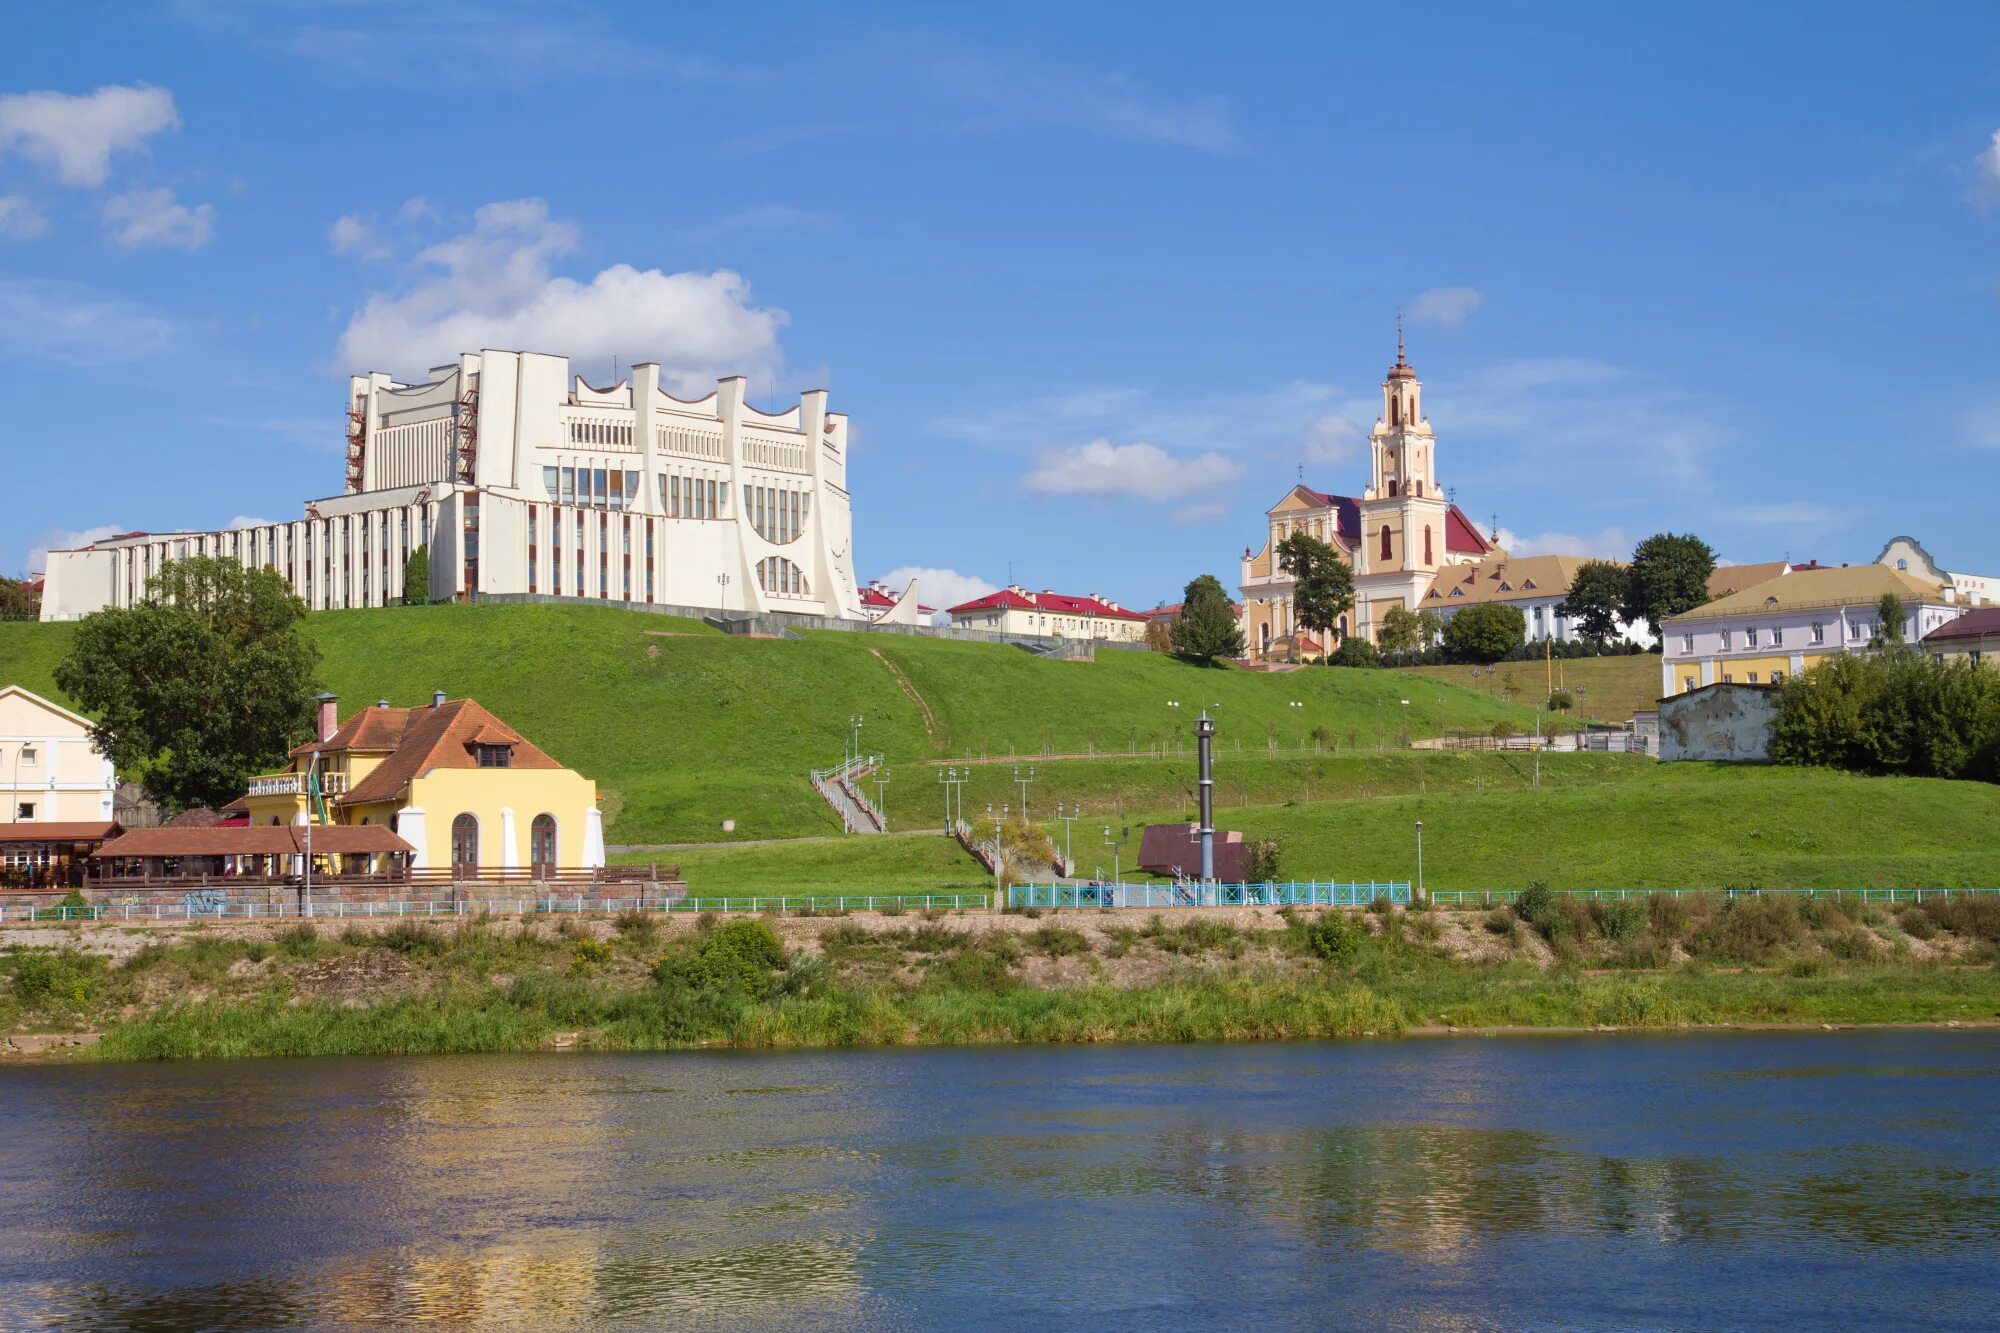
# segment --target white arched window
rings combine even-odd
[[[784,557],[770,556],[757,562],[756,569],[759,585],[765,592],[786,595],[806,595],[810,592],[802,573],[794,563]]]

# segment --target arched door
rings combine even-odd
[[[476,874],[479,862],[479,831],[477,818],[469,813],[463,813],[455,819],[452,826],[452,865],[455,877],[469,877]]]
[[[557,863],[557,823],[551,815],[544,813],[535,817],[531,826],[531,861],[534,876],[538,879],[553,878]]]

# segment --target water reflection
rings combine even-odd
[[[2000,1298],[2000,1152],[1985,1133],[2000,1039],[1982,1034],[1846,1034],[1781,1038],[631,1057],[292,1062],[6,1070],[0,1084],[0,1326],[57,1328],[842,1326],[1267,1324],[1439,1329],[1554,1327],[1965,1327]]]

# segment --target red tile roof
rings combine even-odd
[[[1027,594],[1021,590],[1006,588],[994,593],[950,608],[951,613],[993,609],[1037,610],[1055,614],[1141,621],[1148,619],[1145,614],[1118,607],[1095,596],[1074,596],[1045,591],[1038,594]]]
[[[872,584],[858,589],[861,603],[864,608],[872,610],[886,610],[895,607],[899,600],[878,586]],[[925,614],[931,614],[936,609],[919,603],[918,610]]]
[[[2000,607],[1986,607],[1965,612],[1924,636],[1925,643],[2000,635]]]
[[[1467,555],[1482,555],[1493,549],[1492,543],[1480,535],[1478,529],[1455,503],[1448,507],[1445,526],[1445,548],[1448,553]],[[1301,490],[1319,504],[1336,509],[1336,530],[1343,545],[1351,549],[1361,537],[1358,498],[1338,495],[1301,486]]]
[[[353,714],[326,742],[310,743],[292,751],[293,756],[347,751],[388,752],[388,756],[346,794],[336,798],[336,804],[351,805],[396,799],[406,794],[411,780],[435,768],[477,768],[475,745],[505,745],[511,747],[510,768],[555,769],[563,766],[473,700],[456,700],[432,707],[401,708],[377,705]]]

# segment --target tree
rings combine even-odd
[[[247,570],[231,559],[199,557],[170,563],[151,579],[138,606],[94,612],[79,623],[68,654],[55,670],[56,683],[81,709],[97,716],[92,739],[120,770],[136,773],[149,795],[170,809],[222,805],[244,793],[249,776],[281,766],[290,748],[310,737],[319,649],[299,629],[305,608],[282,576],[268,570]]]
[[[1904,601],[1894,592],[1883,593],[1877,605],[1877,623],[1872,639],[1872,646],[1884,650],[1903,647],[1905,643],[1905,622],[1908,612]]]
[[[1834,767],[1852,771],[2000,781],[2000,672],[1967,662],[1942,663],[1905,648],[1870,656],[1838,654],[1785,682],[1770,728],[1770,755],[1776,762]]]
[[[1278,544],[1279,569],[1293,578],[1293,617],[1298,626],[1316,632],[1324,643],[1342,615],[1353,607],[1353,572],[1332,546],[1304,532],[1294,532]]]
[[[26,582],[0,576],[0,616],[37,617],[40,610],[40,593]]]
[[[1158,620],[1149,620],[1144,629],[1144,640],[1150,650],[1164,653],[1173,652],[1172,626],[1168,623]]]
[[[1327,660],[1328,665],[1352,667],[1380,667],[1380,655],[1376,647],[1365,638],[1357,636],[1347,637]]]
[[[1444,647],[1453,662],[1486,664],[1499,661],[1511,651],[1525,643],[1526,623],[1524,614],[1517,608],[1500,603],[1486,603],[1468,607],[1453,614],[1444,624]]]
[[[1678,535],[1661,532],[1637,544],[1627,574],[1627,589],[1623,604],[1624,619],[1629,623],[1647,622],[1658,640],[1664,620],[1703,604],[1708,600],[1707,583],[1716,566],[1715,554],[1707,544],[1692,534]]]
[[[1218,659],[1241,657],[1245,649],[1245,641],[1229,599],[1220,582],[1213,575],[1203,574],[1185,586],[1182,605],[1173,622],[1172,639],[1174,650],[1180,656],[1204,665],[1213,665]]]
[[[404,571],[404,591],[402,599],[404,605],[421,605],[430,602],[430,568],[427,544],[423,544],[414,549],[406,560]]]
[[[1377,636],[1380,650],[1384,653],[1396,653],[1414,651],[1424,646],[1420,615],[1400,606],[1394,606],[1385,613]]]
[[[1629,579],[1625,568],[1611,562],[1592,560],[1580,566],[1567,596],[1557,609],[1557,614],[1569,618],[1582,636],[1602,644],[1610,640],[1617,631],[1617,621],[1628,600]]]

